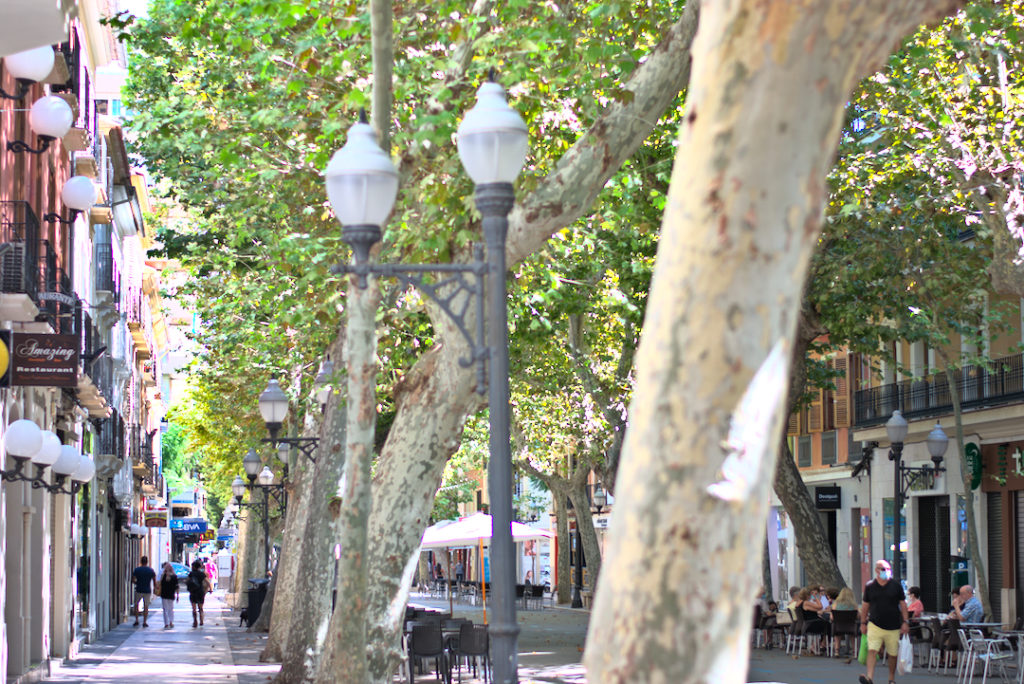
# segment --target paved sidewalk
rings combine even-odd
[[[748,682],[777,682],[785,684],[856,684],[860,675],[865,674],[866,668],[854,658],[833,658],[803,655],[798,660],[778,649],[769,650],[752,649],[748,674]],[[912,673],[896,676],[896,682],[933,682],[954,684],[956,680],[955,668],[945,675],[927,671],[923,668],[915,668]],[[880,662],[876,665],[874,681],[878,684],[885,684],[888,680],[888,669]]]
[[[128,621],[105,634],[96,644],[86,645],[77,659],[57,668],[45,682],[65,684],[83,682],[90,684],[171,684],[217,682],[223,684],[244,684],[255,681],[264,682],[279,669],[277,664],[234,663],[226,628],[232,619],[232,613],[220,598],[220,591],[206,598],[206,618],[204,626],[192,629],[191,607],[183,591],[181,600],[176,604],[173,629],[164,630],[159,599],[151,605],[149,627],[135,627]]]

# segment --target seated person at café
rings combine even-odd
[[[978,623],[983,621],[984,617],[984,610],[981,602],[974,594],[973,586],[967,585],[963,585],[960,589],[958,596],[953,599],[952,611],[949,613],[948,618],[959,620],[960,624],[967,623]]]
[[[809,586],[804,588],[798,593],[798,598],[801,602],[798,609],[802,611],[805,628],[804,635],[824,635],[828,630],[828,622],[820,617],[822,605]],[[819,644],[808,641],[808,650],[815,655],[820,655],[820,649]]]
[[[794,613],[801,603],[801,601],[798,596],[801,588],[796,586],[791,586],[789,590],[790,600],[786,607],[789,611]]]
[[[847,587],[843,587],[839,592],[833,603],[832,608],[834,610],[858,610],[859,606],[856,601],[851,588]]]
[[[774,601],[769,601],[766,608],[762,609],[761,620],[759,625],[759,629],[764,630],[772,630],[778,626],[777,617],[778,619],[778,604]],[[766,648],[770,650],[772,646],[771,634],[769,633],[766,640]]]
[[[913,586],[908,589],[908,613],[911,618],[918,618],[924,613],[924,606],[921,600],[921,589],[917,586]]]

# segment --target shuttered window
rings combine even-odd
[[[1002,618],[1000,593],[1004,584],[1003,571],[1003,536],[1004,524],[1002,512],[1002,492],[990,492],[986,494],[987,513],[988,571],[989,603],[991,607],[993,622],[1000,622]]]
[[[846,356],[834,359],[832,363],[837,375],[834,380],[835,388],[832,404],[833,414],[833,428],[851,428],[850,367]]]
[[[824,404],[824,391],[819,389],[812,392],[812,400],[807,410],[807,424],[809,432],[821,432],[825,429]]]
[[[798,440],[798,446],[797,463],[799,467],[807,467],[811,466],[812,451],[811,446],[811,439],[809,435],[803,435]]]
[[[835,431],[830,431],[822,434],[822,450],[821,461],[822,465],[829,465],[837,463],[837,443]]]

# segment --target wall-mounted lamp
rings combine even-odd
[[[16,80],[18,88],[15,94],[9,94],[0,87],[0,97],[16,100],[23,99],[31,86],[47,77],[53,69],[55,56],[52,46],[47,45],[6,56],[3,59],[5,68]]]
[[[33,488],[42,488],[53,494],[76,494],[82,485],[92,479],[95,473],[95,464],[91,458],[81,454],[72,446],[60,444],[59,438],[53,432],[41,430],[32,420],[20,419],[9,424],[4,437],[5,452],[14,459],[14,467],[9,470],[0,470],[0,479],[10,482],[21,481],[30,482]],[[48,484],[43,476],[48,466],[55,475],[53,484]],[[31,461],[35,466],[36,472],[34,476],[26,473],[25,468]],[[64,482],[71,477],[70,489],[63,488]]]
[[[74,222],[78,213],[90,210],[96,203],[97,194],[95,185],[89,177],[79,175],[69,178],[64,184],[61,191],[61,199],[64,206],[70,209],[70,218],[66,220],[57,213],[48,213],[43,216],[43,220],[51,223],[56,222],[70,224]]]
[[[29,123],[32,130],[40,138],[40,146],[37,150],[20,140],[12,140],[7,143],[7,149],[13,152],[29,152],[35,154],[40,154],[47,150],[51,142],[66,135],[73,124],[74,116],[70,105],[62,98],[51,95],[40,98],[32,105],[29,115]]]

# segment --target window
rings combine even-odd
[[[811,464],[811,439],[810,435],[802,435],[798,441],[798,446],[797,463],[799,467],[809,467]]]
[[[837,443],[835,431],[830,431],[822,434],[822,465],[829,465],[837,463]]]

